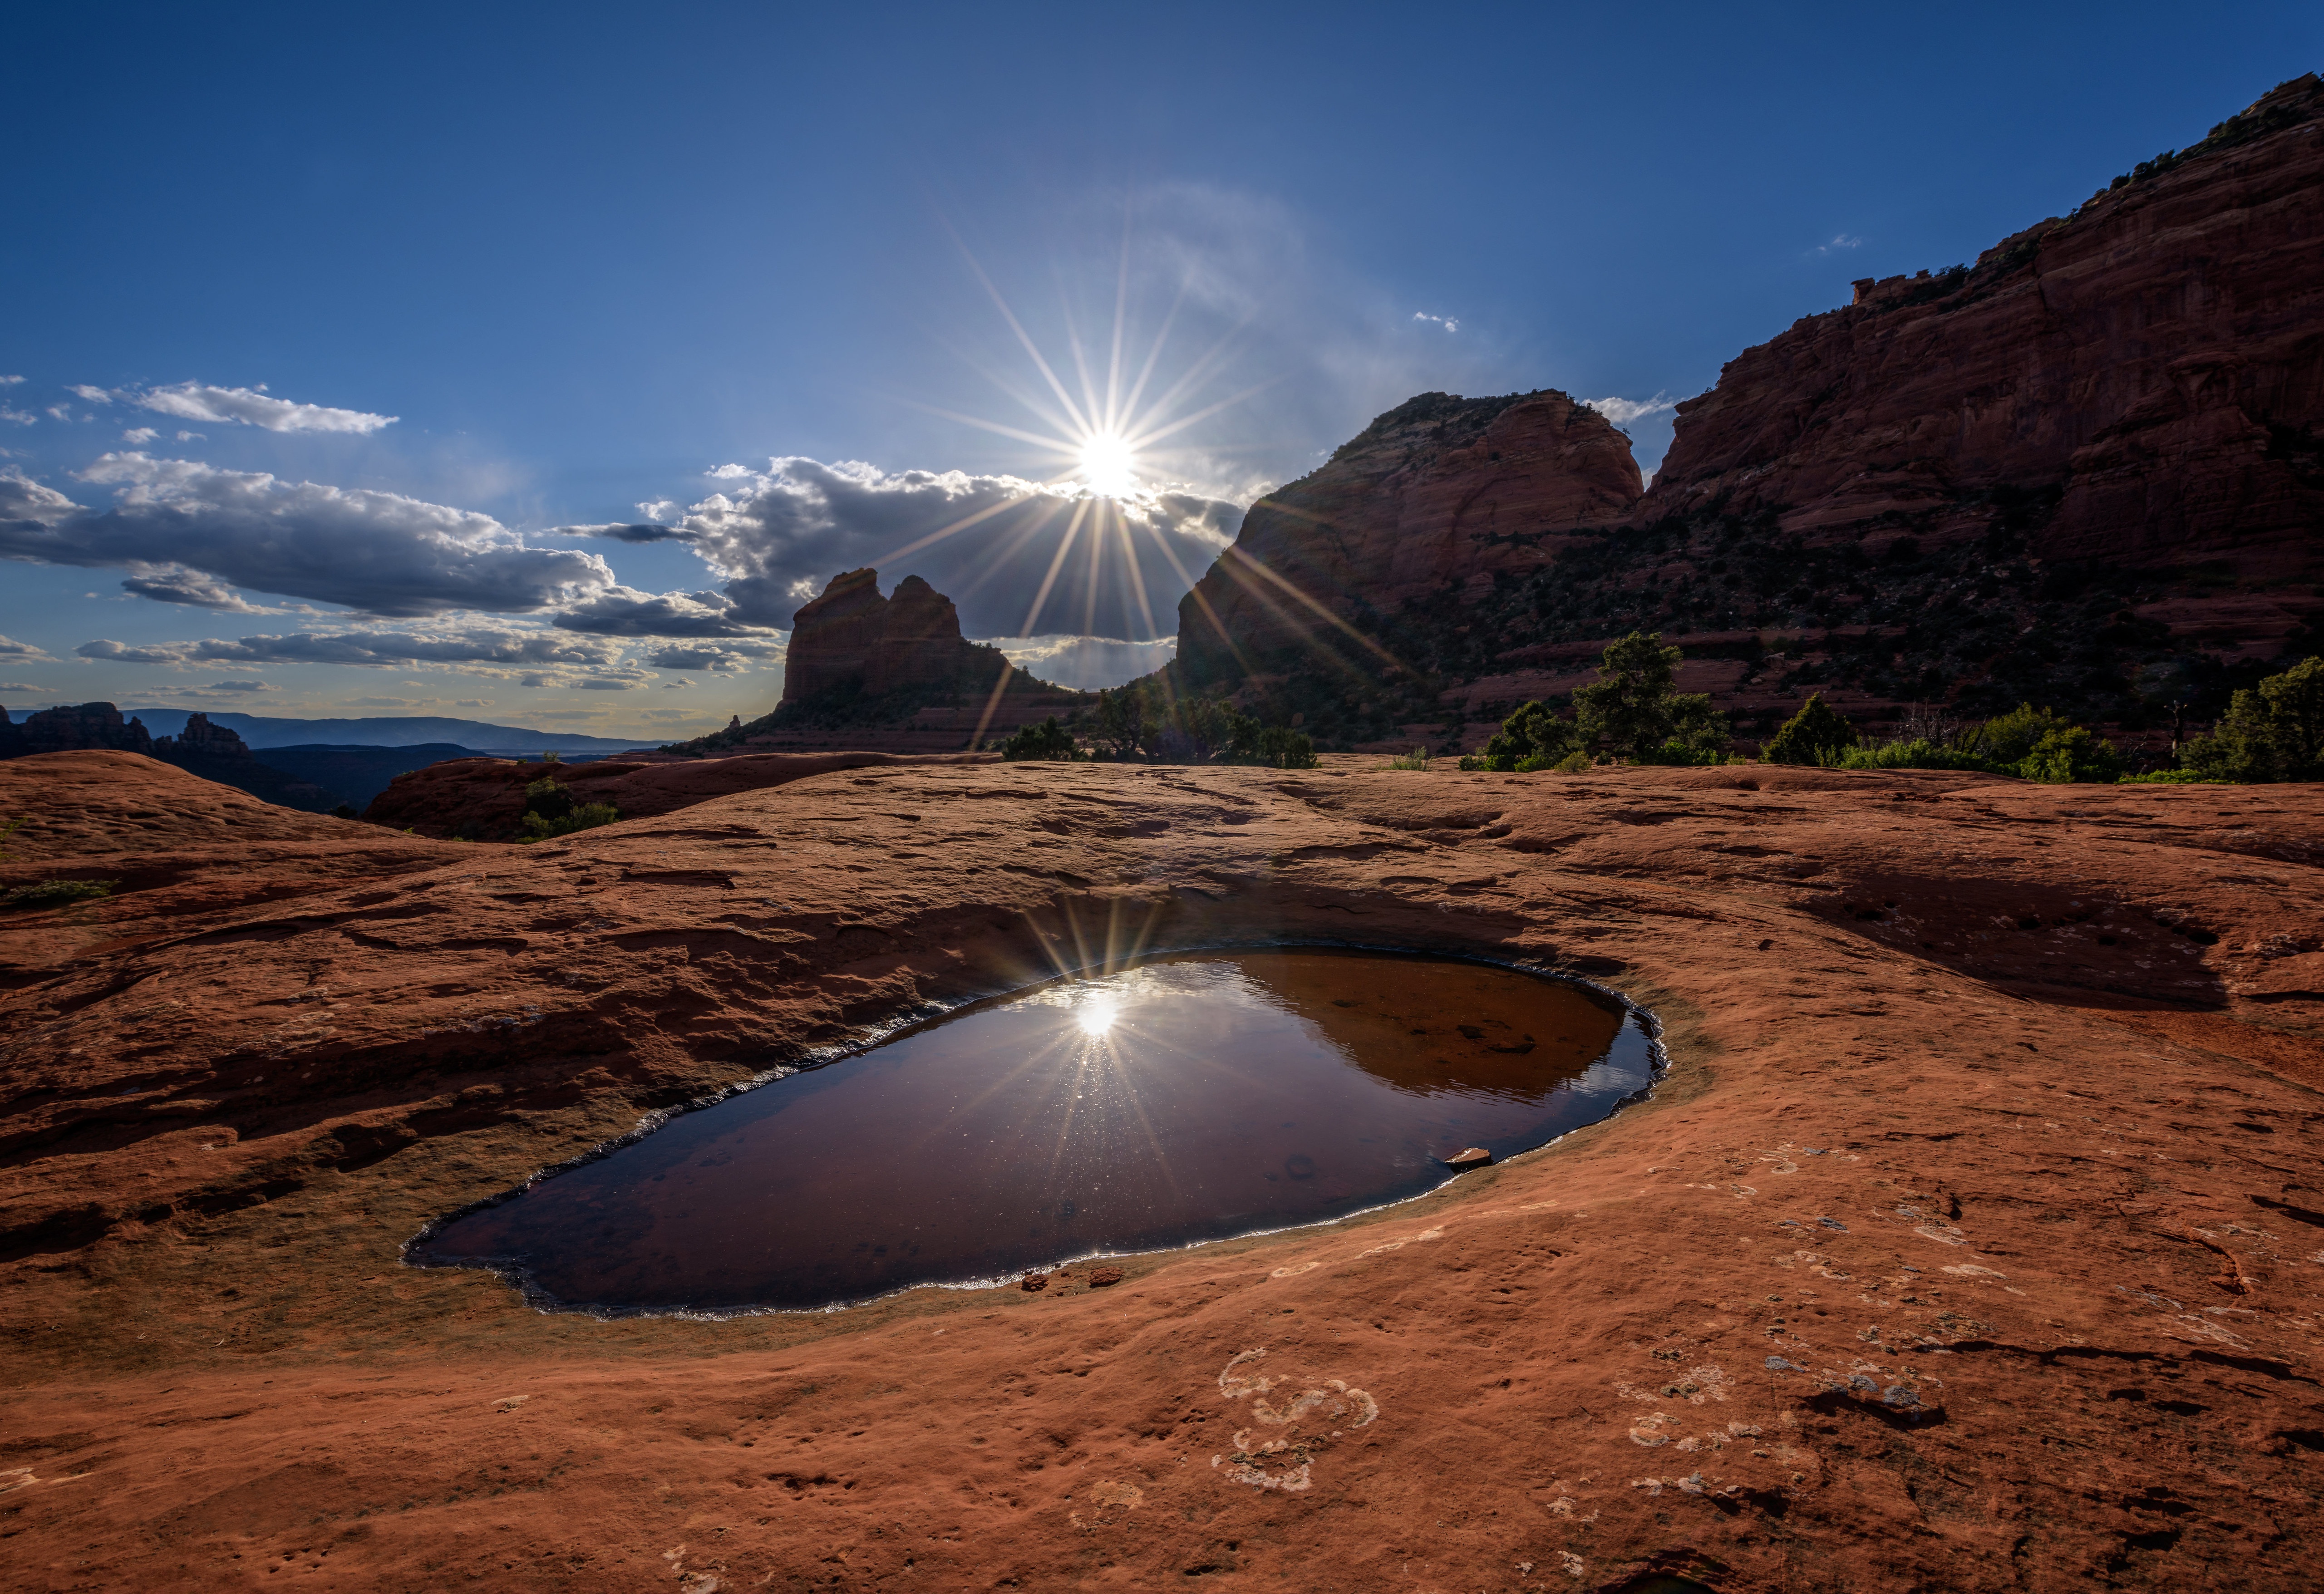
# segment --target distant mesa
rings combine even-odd
[[[1051,714],[1068,716],[1092,700],[1092,696],[1055,686],[1013,666],[999,649],[964,639],[954,603],[916,575],[904,577],[888,596],[879,592],[877,570],[868,567],[842,573],[797,613],[786,652],[784,692],[775,710],[746,724],[736,719],[726,730],[665,750],[682,756],[851,749],[907,752],[955,752]]]
[[[213,724],[204,713],[190,714],[178,736],[153,737],[139,718],[124,718],[113,703],[100,702],[46,709],[31,714],[21,725],[12,723],[5,708],[0,708],[0,760],[56,752],[106,750],[139,753],[172,764],[193,774],[282,806],[316,811],[330,808],[336,798],[322,788],[261,762],[235,731]]]

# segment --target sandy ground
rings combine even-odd
[[[2324,1084],[2324,794],[2311,788],[2049,788],[1968,776],[1735,769],[1508,776],[1387,771],[1357,759],[1311,773],[1027,766],[869,769],[823,774],[530,848],[440,842],[267,806],[134,755],[77,752],[0,764],[0,816],[23,815],[0,886],[64,875],[123,881],[110,900],[1,918],[0,1585],[24,1589],[1259,1588],[1434,1590],[1643,1589],[1662,1574],[1726,1590],[2310,1587],[2324,1422],[2324,1220],[2318,1087]],[[1285,938],[1460,951],[1588,975],[1659,1015],[1672,1066],[1650,1101],[1432,1196],[1339,1225],[1127,1260],[1111,1288],[1074,1269],[1044,1292],[923,1290],[849,1312],[709,1322],[536,1313],[489,1275],[408,1269],[398,1249],[425,1221],[754,1073],[923,1013],[1133,951]]]

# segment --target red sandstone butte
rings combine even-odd
[[[12,1589],[583,1589],[1230,1587],[1616,1593],[1679,1576],[1728,1594],[1907,1589],[2283,1589],[2310,1586],[2324,1418],[2324,789],[2048,786],[1955,774],[1738,768],[1508,776],[1390,770],[1349,757],[1314,771],[995,764],[839,769],[528,847],[442,842],[272,807],[127,752],[72,752],[0,763],[0,813],[23,817],[0,887],[64,876],[120,880],[113,898],[0,917],[0,1526]],[[424,1223],[811,1048],[1125,952],[1308,939],[1466,954],[1589,975],[1658,1016],[1671,1065],[1649,1098],[1559,1142],[1358,1220],[1246,1239],[1061,1270],[1043,1292],[919,1290],[846,1312],[702,1321],[537,1313],[489,1275],[404,1267],[398,1250]]]
[[[1601,416],[1561,392],[1545,392],[1498,401],[1463,401],[1441,393],[1423,394],[1379,418],[1317,471],[1253,504],[1234,543],[1179,604],[1179,658],[1199,677],[1241,671],[1236,650],[1264,652],[1296,643],[1320,630],[1328,634],[1352,598],[1385,612],[1446,587],[1552,562],[1562,545],[1557,531],[1623,518],[1640,496],[1641,478],[1626,438]]]

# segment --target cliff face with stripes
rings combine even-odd
[[[1818,689],[1872,723],[1913,711],[1987,713],[2029,696],[2133,732],[2215,709],[2229,689],[2281,659],[2313,651],[2324,557],[2324,88],[2312,74],[2285,84],[2191,147],[2144,162],[2067,216],[2040,221],[1954,269],[1858,283],[1853,304],[1811,317],[1729,362],[1712,390],[1679,406],[1674,443],[1650,490],[1641,493],[1621,434],[1558,394],[1475,400],[1426,394],[1384,416],[1322,469],[1255,504],[1237,543],[1181,606],[1179,672],[1189,686],[1228,682],[1277,698],[1334,744],[1481,739],[1484,723],[1522,698],[1571,689],[1606,640],[1636,628],[1660,631],[1690,650],[1690,687],[1710,691],[1750,732]]]

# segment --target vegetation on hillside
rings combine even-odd
[[[569,789],[546,775],[525,787],[525,804],[520,824],[520,843],[529,843],[612,823],[619,817],[616,807],[605,802],[579,804]]]
[[[1526,771],[1559,767],[1572,760],[1586,768],[1593,753],[1640,763],[1679,764],[1716,763],[1723,757],[1729,733],[1725,717],[1711,711],[1708,695],[1677,693],[1674,678],[1682,650],[1663,645],[1661,636],[1633,632],[1604,649],[1597,682],[1579,687],[1572,696],[1576,716],[1569,722],[1538,701],[1526,703],[1511,714],[1480,754],[1461,760],[1462,769]]]

